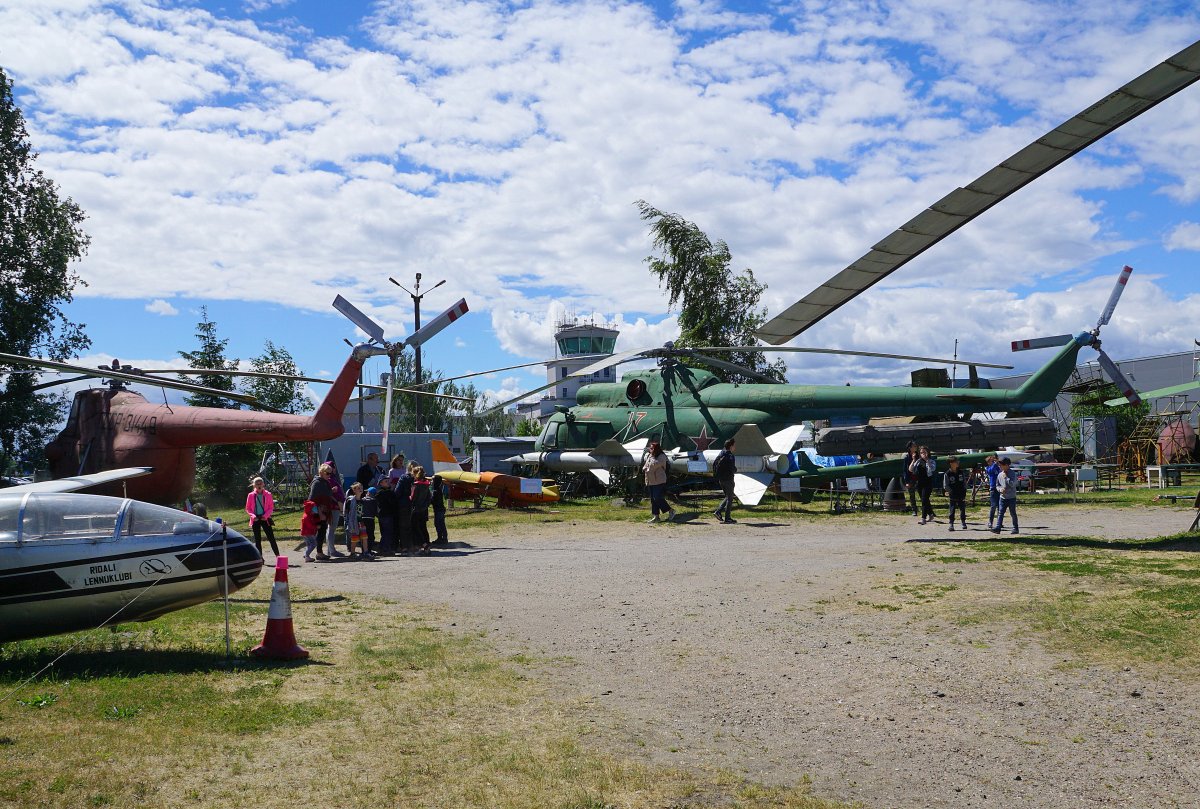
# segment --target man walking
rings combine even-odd
[[[713,465],[713,473],[724,494],[724,499],[713,515],[721,522],[725,524],[733,524],[737,522],[730,516],[734,498],[734,478],[737,472],[735,456],[735,440],[731,438],[725,441],[724,448],[715,459]]]

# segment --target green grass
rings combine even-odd
[[[981,608],[969,598],[957,606],[956,620],[970,624],[1004,622],[1040,635],[1051,647],[1069,653],[1082,662],[1116,665],[1162,666],[1191,677],[1200,676],[1200,537],[1179,534],[1151,539],[1111,541],[1087,537],[1031,538],[975,543],[955,549],[1013,570],[1036,571],[1040,578],[1023,580],[1021,589],[1006,600],[1003,596]],[[960,564],[960,559],[925,552],[925,559],[942,564]]]
[[[270,584],[265,576],[239,595],[231,613],[235,656],[225,659],[222,605],[214,603],[174,613],[152,623],[0,646],[0,695],[6,694],[68,647],[80,642],[63,660],[0,705],[0,806],[111,807],[173,806],[208,807],[380,806],[529,807],[780,807],[833,809],[836,805],[810,796],[807,783],[770,788],[725,773],[656,767],[603,751],[592,734],[595,705],[550,694],[536,679],[541,662],[526,655],[498,656],[480,636],[446,631],[448,617],[425,607],[407,611],[382,600],[324,595],[293,586],[293,610],[299,641],[314,651],[310,662],[260,663],[244,654],[261,636]],[[687,750],[689,740],[671,738],[671,748]]]

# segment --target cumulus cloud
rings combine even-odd
[[[168,301],[161,299],[155,299],[144,306],[145,311],[162,316],[173,316],[178,314],[179,310],[172,305]]]
[[[505,350],[530,359],[547,355],[556,319],[572,311],[598,312],[622,326],[621,348],[659,344],[675,336],[663,295],[643,265],[650,242],[631,202],[639,198],[695,221],[770,286],[765,301],[772,312],[796,300],[925,207],[1187,43],[1198,17],[1189,4],[1052,4],[1018,0],[967,6],[952,0],[840,3],[746,13],[713,0],[682,0],[664,11],[641,4],[384,0],[361,22],[362,42],[312,39],[301,26],[273,26],[196,7],[133,1],[116,4],[38,1],[0,7],[6,59],[45,169],[88,211],[92,248],[82,266],[88,296],[154,298],[146,311],[164,315],[168,297],[270,299],[299,310],[322,311],[339,291],[400,338],[412,322],[380,267],[435,267],[456,283],[429,296],[424,308],[436,312],[464,294]],[[1002,345],[982,326],[996,309],[1017,315],[1040,294],[1059,296],[1112,256],[1153,239],[1131,225],[1157,198],[1179,204],[1157,220],[1170,250],[1195,249],[1200,189],[1200,95],[1192,90],[1154,110],[949,238],[812,335],[835,346],[884,350],[903,341],[945,352],[944,331],[913,337],[900,304],[931,323],[952,311],[979,347]],[[836,379],[849,370],[844,360],[815,365],[804,364]],[[891,378],[894,373],[860,362],[865,378]],[[1159,291],[1168,303],[1181,289],[1165,276]],[[267,12],[276,0],[245,0],[249,12]],[[1069,314],[1070,303],[1055,303],[1046,316]]]
[[[1175,226],[1166,236],[1165,245],[1168,250],[1200,250],[1200,223],[1192,222],[1182,222]]]

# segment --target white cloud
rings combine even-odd
[[[312,40],[192,7],[138,2],[98,5],[65,1],[4,4],[5,55],[45,168],[87,211],[94,242],[81,270],[91,285],[79,295],[151,298],[169,308],[168,297],[271,299],[302,310],[325,310],[335,290],[352,299],[396,337],[406,335],[411,317],[380,270],[401,255],[409,266],[438,267],[456,291],[432,293],[424,305],[432,312],[465,295],[504,349],[531,359],[548,355],[555,319],[570,311],[599,311],[622,324],[621,348],[660,344],[674,336],[675,324],[643,262],[650,243],[631,203],[637,198],[694,220],[769,285],[766,302],[772,312],[800,297],[914,214],[1183,45],[1195,29],[1196,13],[1183,4],[1149,10],[1139,3],[1052,4],[1007,0],[969,7],[947,0],[831,4],[793,9],[785,16],[736,13],[711,0],[680,0],[666,21],[638,3],[380,2],[364,25],[367,44]],[[1109,192],[1140,188],[1160,191],[1181,205],[1161,226],[1167,249],[1197,249],[1190,204],[1200,197],[1200,92],[1190,91],[1156,109],[954,235],[813,334],[827,343],[877,349],[911,340],[900,304],[936,324],[944,311],[963,311],[966,323],[986,323],[997,306],[1015,317],[1035,284],[1061,286],[1147,238],[1106,201]],[[993,349],[1005,342],[972,325],[963,332]],[[837,379],[846,367],[832,361],[816,366]],[[921,334],[922,352],[947,343]],[[872,377],[894,373],[858,363]],[[253,12],[271,0],[246,0]],[[1056,302],[1046,316],[1071,308]]]
[[[172,305],[168,301],[161,299],[155,299],[144,306],[145,311],[163,316],[173,316],[178,314],[179,310]]]
[[[1165,247],[1169,250],[1200,250],[1200,223],[1192,222],[1181,222],[1168,233],[1165,239]]]

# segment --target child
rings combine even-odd
[[[411,531],[411,543],[418,549],[417,554],[424,556],[431,555],[427,521],[428,521],[428,512],[432,499],[429,480],[426,479],[423,467],[416,465],[412,468],[413,480],[410,499],[411,505],[410,519]]]
[[[301,534],[306,546],[304,557],[305,563],[314,561],[313,552],[319,553],[318,535],[320,523],[320,507],[312,500],[307,500],[303,503],[301,522]]]
[[[997,455],[991,453],[986,460],[987,464],[984,471],[988,480],[989,498],[989,504],[988,529],[991,530],[1000,507],[1000,500],[996,485],[1001,469]]]
[[[252,491],[246,496],[245,511],[250,517],[250,524],[253,530],[254,541],[261,557],[262,554],[262,533],[264,529],[274,556],[279,557],[279,551],[273,531],[273,498],[270,492],[266,490],[263,478],[255,477],[252,482]]]
[[[948,459],[949,468],[944,475],[944,487],[950,503],[949,520],[949,531],[955,531],[955,513],[957,509],[960,516],[962,528],[966,530],[966,501],[967,481],[970,474],[960,469],[958,457],[951,454]]]
[[[376,557],[375,546],[375,525],[378,514],[378,506],[377,497],[378,489],[374,486],[369,486],[359,502],[359,518],[363,528],[363,544],[366,555],[371,558]]]
[[[432,507],[436,537],[433,544],[448,545],[448,534],[446,524],[446,510],[444,486],[441,476],[435,474],[432,479],[431,487],[432,491]]]
[[[361,498],[363,494],[363,489],[360,483],[356,482],[351,485],[343,507],[343,514],[348,552],[351,560],[365,558],[365,554],[361,556],[356,556],[355,549],[364,537],[365,532],[359,518]]]
[[[993,533],[1000,533],[1003,529],[1004,515],[1006,511],[1011,512],[1013,528],[1011,534],[1019,534],[1019,529],[1016,509],[1017,497],[1017,474],[1012,471],[1010,458],[1000,458],[1000,472],[997,478],[997,489],[1000,499],[1000,508],[995,527],[991,529]]]

